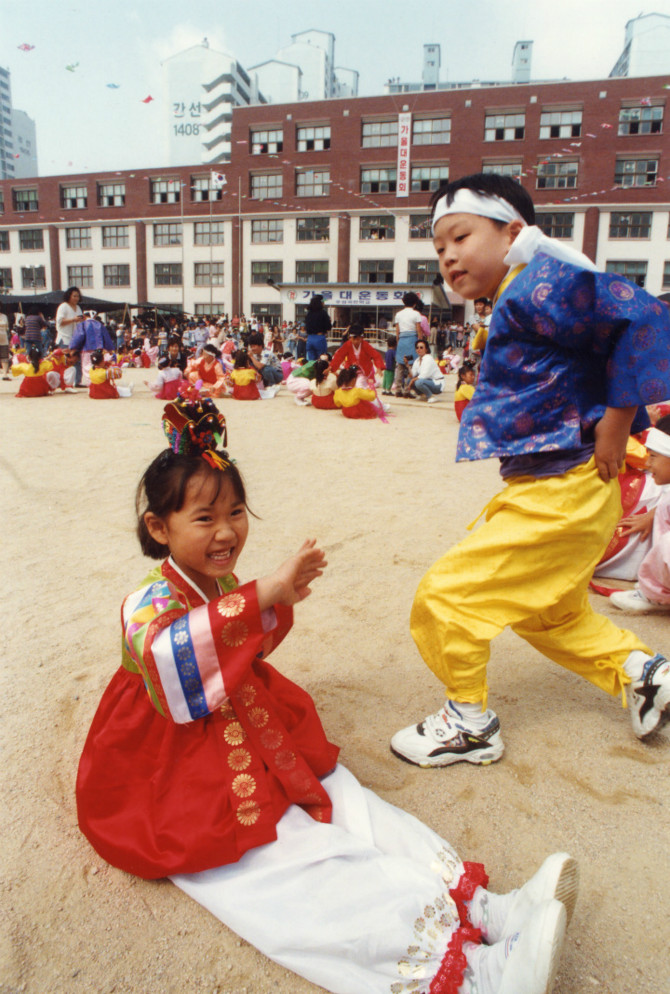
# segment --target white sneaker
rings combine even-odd
[[[628,688],[629,698],[629,706],[634,733],[641,740],[652,733],[670,718],[670,663],[663,655],[657,654],[640,665],[639,677],[635,677],[627,664],[626,669],[633,681]]]
[[[439,394],[433,394],[428,398],[428,402],[429,404],[433,403],[438,402],[441,398]]]
[[[537,906],[533,919],[520,932],[503,941],[511,945],[511,950],[505,962],[498,994],[549,994],[557,971],[566,929],[566,908],[554,899]]]
[[[618,591],[610,595],[609,599],[612,604],[619,609],[633,613],[642,614],[657,612],[666,612],[670,611],[670,605],[650,601],[642,592],[638,587],[631,590]]]
[[[440,710],[416,725],[409,726],[396,733],[391,740],[391,751],[400,758],[423,768],[440,767],[463,761],[475,764],[488,765],[502,757],[504,750],[498,717],[493,711],[487,710],[485,727],[478,727],[467,722],[458,710],[458,705],[448,700]]]
[[[496,942],[522,930],[535,913],[538,905],[552,899],[562,903],[566,911],[566,927],[571,920],[577,897],[579,881],[579,873],[577,861],[566,853],[559,852],[549,856],[530,880],[523,887],[505,896],[513,899],[499,935],[488,929],[488,941]]]

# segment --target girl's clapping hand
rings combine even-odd
[[[322,573],[327,564],[324,552],[316,546],[316,539],[310,539],[305,541],[296,554],[287,560],[273,573],[257,581],[257,595],[260,609],[265,610],[277,603],[290,606],[306,598],[311,592],[310,586]]]

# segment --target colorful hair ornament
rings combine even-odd
[[[224,470],[232,463],[226,451],[217,452],[218,446],[227,446],[227,431],[225,419],[210,398],[202,398],[197,390],[189,386],[176,400],[165,406],[162,419],[163,429],[171,449],[177,454],[200,455],[214,468]]]

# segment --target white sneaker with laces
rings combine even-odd
[[[489,709],[482,717],[485,721],[469,722],[458,709],[458,704],[448,700],[437,713],[427,717],[417,725],[408,726],[395,734],[391,741],[391,751],[401,759],[424,768],[440,767],[463,761],[487,766],[502,757],[504,749],[498,716]]]
[[[633,673],[634,667],[626,663],[625,668],[632,681],[627,690],[629,698],[628,702],[634,732],[637,737],[642,739],[649,735],[670,719],[670,662],[663,656],[658,654],[639,664],[639,674]]]
[[[549,994],[557,971],[566,930],[566,909],[560,902],[552,900],[539,905],[532,921],[514,937],[504,940],[513,945],[505,963],[498,994]]]
[[[429,404],[433,403],[438,402],[441,398],[439,394],[433,394],[428,398],[428,402]]]
[[[666,612],[670,611],[670,605],[650,601],[642,592],[638,587],[631,590],[618,591],[610,595],[609,600],[613,605],[621,610],[632,613],[643,614],[657,612]]]

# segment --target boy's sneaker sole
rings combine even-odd
[[[659,653],[644,664],[641,679],[630,684],[630,700],[629,704],[634,733],[638,738],[643,739],[655,731],[670,718],[670,662]]]
[[[394,755],[407,762],[425,769],[446,766],[461,762],[467,762],[479,765],[489,765],[503,757],[504,747],[497,717],[480,733],[462,730],[458,730],[454,736],[428,750],[429,743],[426,736],[425,721],[397,732],[391,741],[391,750]]]

